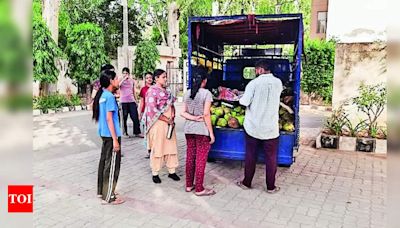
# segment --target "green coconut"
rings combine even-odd
[[[211,122],[213,126],[215,126],[217,121],[218,117],[217,115],[211,115]]]
[[[222,127],[226,127],[228,123],[227,120],[226,120],[223,118],[219,118],[217,122],[217,126]]]

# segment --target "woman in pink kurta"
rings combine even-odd
[[[151,150],[150,162],[150,166],[152,170],[153,180],[154,183],[161,183],[161,179],[159,177],[159,172],[164,163],[168,169],[169,174],[168,177],[176,181],[180,180],[175,171],[178,165],[177,147],[176,134],[174,129],[171,139],[167,139],[168,125],[174,126],[175,112],[174,103],[175,99],[166,87],[167,83],[167,76],[165,70],[156,70],[153,75],[155,84],[148,89],[146,96],[146,105],[144,114],[142,120],[146,136],[147,149]]]

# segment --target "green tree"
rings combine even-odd
[[[207,16],[211,15],[212,11],[212,4],[213,0],[200,0],[196,1],[194,0],[184,1],[182,0],[178,2],[180,10],[180,23],[179,27],[180,33],[180,44],[182,51],[182,57],[180,63],[181,66],[183,66],[183,59],[187,59],[187,54],[188,46],[187,48],[188,40],[188,23],[189,17],[194,16]]]
[[[33,69],[33,76],[34,80],[44,83],[52,83],[56,82],[58,77],[59,71],[56,66],[56,60],[61,54],[61,52],[54,40],[53,40],[50,32],[42,18],[41,13],[41,4],[36,0],[33,4]]]
[[[136,48],[135,53],[135,60],[134,69],[135,77],[138,78],[142,77],[145,73],[150,71],[150,72],[154,71],[156,66],[159,61],[160,56],[157,48],[155,43],[151,40],[144,40],[140,42],[139,42]]]
[[[60,25],[60,47],[65,48],[67,44],[67,31],[72,25],[89,22],[97,25],[102,28],[104,35],[104,40],[106,52],[109,57],[113,59],[117,58],[117,47],[122,46],[123,40],[123,29],[122,25],[123,15],[123,8],[120,1],[114,0],[64,0],[61,6],[59,21]],[[129,45],[136,45],[142,38],[142,34],[145,24],[145,13],[141,14],[139,6],[137,4],[133,4],[128,10],[128,14],[129,24],[128,28],[129,36]]]
[[[167,32],[167,25],[168,9],[168,5],[174,1],[170,0],[163,1],[159,0],[141,0],[135,1],[131,0],[128,4],[132,6],[138,2],[141,7],[142,18],[147,18],[146,24],[153,26],[153,30],[152,39],[158,43],[158,41],[162,44],[167,44],[167,38],[166,40]]]
[[[104,38],[102,30],[99,26],[91,23],[81,23],[83,24],[74,25],[69,31],[67,35],[68,39],[66,48],[68,56],[70,69],[70,76],[79,86],[80,93],[83,93],[85,87],[98,77],[100,66],[109,61],[105,53],[104,42]]]
[[[281,13],[303,13],[303,18],[305,37],[309,37],[309,29],[311,18],[310,14],[311,10],[311,0],[291,0],[287,1],[279,0],[208,0],[175,0],[179,7],[180,15],[179,21],[180,23],[180,45],[182,50],[183,58],[187,58],[188,26],[188,19],[192,16],[210,16],[212,13],[212,6],[213,2],[218,2],[219,6],[219,15],[231,15],[248,14],[254,10],[256,14],[274,14],[277,6],[279,3],[281,5],[280,10]],[[150,19],[146,22],[150,25],[154,25],[152,32],[152,40],[159,44],[166,42],[167,28],[167,13],[168,5],[174,0],[149,0],[136,0],[129,1],[130,5],[135,5],[138,1],[142,8],[142,14],[150,14]]]
[[[12,6],[10,1],[0,1],[0,32],[1,36],[0,47],[0,81],[2,85],[2,93],[0,96],[0,109],[6,108],[9,110],[14,111],[22,109],[28,109],[32,107],[31,95],[24,86],[28,78],[30,56],[29,48],[17,25],[12,19]]]
[[[306,58],[303,64],[303,73],[301,83],[302,91],[308,94],[312,98],[319,96],[323,98],[325,102],[330,103],[332,98],[334,61],[335,55],[335,43],[332,41],[310,40],[305,42],[304,50]]]

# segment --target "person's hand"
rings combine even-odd
[[[174,119],[170,118],[169,120],[168,118],[168,124],[170,125],[174,125]]]
[[[204,119],[203,115],[199,116],[195,116],[194,118],[194,121],[201,122],[205,121],[204,120]]]
[[[116,152],[120,152],[120,146],[118,140],[113,140],[113,150]]]
[[[213,144],[215,141],[215,137],[213,133],[211,134],[210,135],[210,142],[208,143]]]

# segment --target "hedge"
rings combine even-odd
[[[332,99],[333,83],[334,63],[335,57],[335,41],[313,40],[306,40],[304,48],[305,56],[305,60],[303,63],[303,73],[302,77],[301,82],[302,91],[304,92],[313,98],[320,97],[327,103],[331,103]]]

